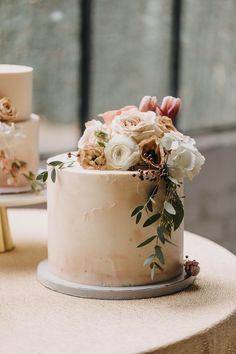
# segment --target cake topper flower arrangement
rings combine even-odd
[[[138,225],[142,220],[144,228],[156,223],[156,234],[152,235],[136,247],[142,247],[153,242],[153,253],[144,261],[144,265],[149,265],[152,279],[158,270],[163,270],[165,262],[162,246],[166,243],[173,243],[171,239],[172,231],[177,230],[182,222],[184,215],[182,188],[183,178],[188,177],[191,181],[194,176],[198,174],[205,160],[196,147],[194,139],[184,135],[177,130],[173,122],[181,107],[181,98],[166,96],[160,105],[156,97],[146,96],[141,99],[139,107],[133,106],[126,106],[120,109],[106,112],[99,115],[101,120],[92,120],[86,123],[86,128],[78,144],[79,151],[76,156],[81,166],[86,169],[105,170],[114,170],[133,171],[131,177],[138,178],[142,181],[150,181],[150,192],[143,204],[136,206],[131,215]],[[51,178],[55,183],[56,175],[56,168],[63,168],[67,166],[63,161],[53,161],[49,163],[51,170]],[[158,195],[160,186],[165,195],[162,207],[158,208],[155,200]],[[39,180],[47,181],[49,171],[45,171],[38,176]]]
[[[26,162],[18,159],[17,160],[16,156],[18,145],[22,143],[25,139],[25,135],[22,129],[13,124],[17,117],[17,113],[15,108],[9,98],[3,96],[0,100],[0,171],[6,179],[7,186],[15,186],[21,176],[22,176],[28,180],[30,184],[33,191],[40,191],[42,188],[42,184],[38,181],[36,181],[36,177],[33,172],[29,170]]]

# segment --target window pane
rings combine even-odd
[[[60,0],[13,0],[9,1],[1,1],[0,6],[0,20],[1,24],[0,29],[1,63],[13,63],[30,65],[34,67],[34,111],[41,115],[45,116],[52,121],[63,122],[72,122],[77,119],[78,105],[78,90],[79,32],[79,1],[75,0],[64,1]]]
[[[236,106],[235,94],[236,90],[236,63],[235,59],[236,53],[235,38],[236,4],[236,0],[213,0],[209,1],[201,0],[183,0],[182,35],[181,89],[181,95],[184,99],[183,110],[180,123],[182,129],[188,130],[219,127],[236,126],[236,118],[235,114]]]
[[[106,110],[117,108],[129,104],[137,104],[143,95],[157,95],[160,99],[163,95],[167,95],[169,90],[169,58],[171,27],[171,7],[172,1],[168,0],[128,0],[121,0],[117,1],[105,0],[96,0],[94,8],[94,38],[92,96],[92,114],[95,115]]]

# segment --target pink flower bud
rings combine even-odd
[[[167,96],[163,98],[162,102],[161,107],[157,107],[156,112],[162,116],[166,116],[172,119],[174,119],[177,115],[180,109],[181,105],[181,99],[170,96]]]
[[[152,111],[156,112],[157,104],[157,98],[154,96],[144,96],[141,101],[139,107],[139,111],[143,112]]]

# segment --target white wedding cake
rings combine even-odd
[[[183,179],[187,177],[191,179],[198,174],[205,159],[197,149],[194,140],[177,131],[173,123],[181,104],[180,99],[168,96],[164,98],[160,106],[155,97],[145,96],[139,106],[127,106],[119,110],[110,111],[100,115],[101,119],[87,122],[85,131],[78,144],[79,152],[56,156],[48,161],[48,170],[43,172],[38,176],[38,180],[48,181],[48,218],[49,224],[48,247],[48,267],[50,272],[57,277],[76,284],[105,287],[125,287],[161,283],[177,277],[183,273],[183,230],[184,226],[183,189]],[[197,262],[187,261],[186,270],[188,275],[196,275],[199,270]]]
[[[34,181],[34,177],[38,170],[39,158],[38,146],[39,124],[39,117],[32,113],[32,75],[33,69],[27,66],[2,64],[0,67],[0,193],[14,193],[27,191],[31,189],[31,185]]]

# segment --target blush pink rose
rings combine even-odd
[[[104,121],[106,124],[110,124],[115,117],[120,115],[122,113],[131,109],[136,108],[136,106],[132,105],[128,105],[122,108],[121,109],[108,111],[98,115],[100,116],[98,117],[102,117]]]

